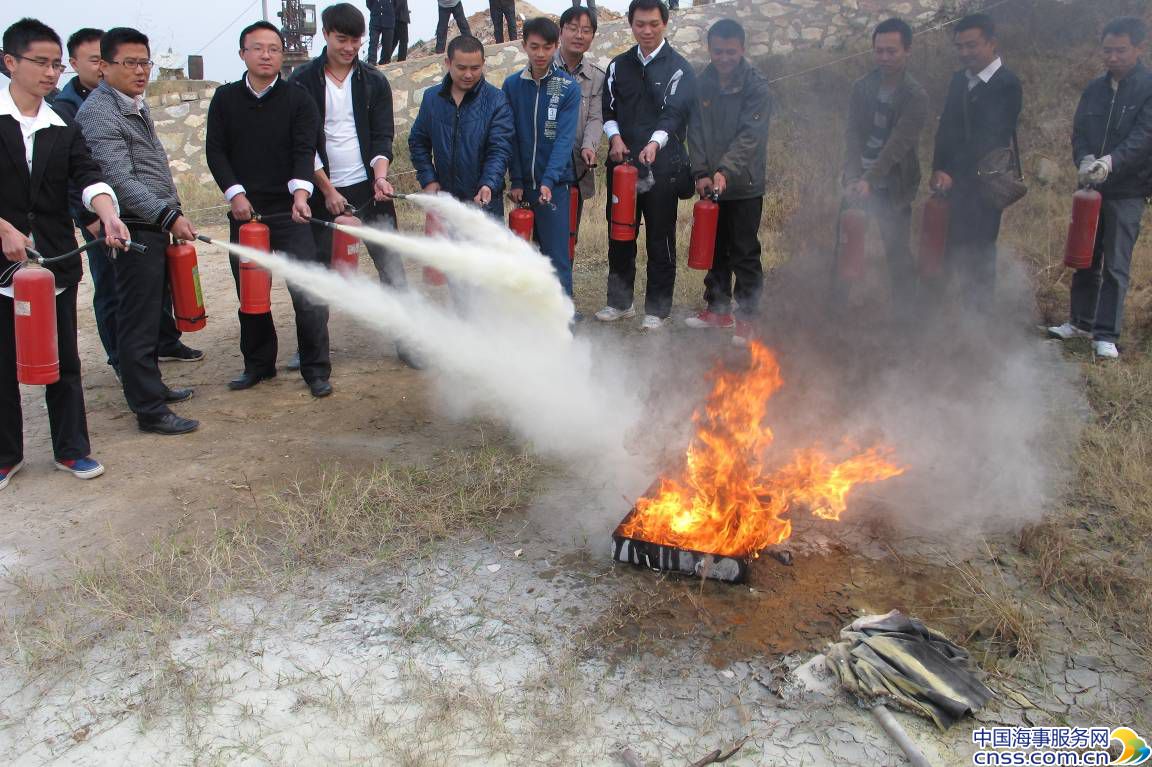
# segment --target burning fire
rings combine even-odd
[[[766,346],[750,343],[751,367],[747,372],[718,371],[705,408],[692,416],[698,432],[687,453],[685,469],[677,479],[663,478],[654,497],[641,498],[616,533],[631,539],[721,556],[746,557],[790,537],[792,524],[784,515],[797,503],[805,506],[822,519],[838,520],[847,507],[847,496],[856,484],[881,481],[902,474],[904,469],[889,462],[890,448],[873,448],[839,463],[813,447],[795,452],[788,464],[775,468],[767,466],[774,434],[764,422],[768,401],[783,385],[777,358]]]

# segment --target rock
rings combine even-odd
[[[1036,164],[1036,178],[1039,183],[1046,186],[1056,184],[1060,179],[1060,167],[1056,162],[1046,157],[1041,157]]]
[[[1106,664],[1101,657],[1089,655],[1073,655],[1072,660],[1073,666],[1090,669],[1099,672],[1103,671]]]
[[[170,117],[176,119],[182,119],[188,116],[190,112],[190,106],[187,104],[179,103],[180,97],[178,94],[166,94],[164,98],[167,104],[170,98],[176,98],[177,106],[170,106],[164,109],[164,113]]]
[[[187,116],[185,123],[186,126],[192,128],[198,128],[204,125],[206,121],[206,116],[197,114]]]
[[[1065,676],[1069,689],[1077,693],[1100,686],[1100,673],[1086,668],[1073,668],[1066,671]]]

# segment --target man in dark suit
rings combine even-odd
[[[76,247],[69,205],[69,183],[82,190],[83,204],[100,218],[110,247],[120,247],[130,234],[118,216],[116,198],[111,188],[102,182],[99,166],[93,161],[78,127],[65,122],[44,100],[54,89],[63,69],[61,40],[52,29],[34,19],[24,19],[9,27],[3,35],[4,61],[12,80],[0,93],[0,179],[0,233],[5,267],[0,273],[0,489],[4,489],[23,463],[21,396],[16,374],[15,319],[17,309],[12,294],[11,279],[33,246],[45,257],[60,255]],[[61,378],[45,390],[56,467],[85,480],[102,475],[105,468],[90,456],[76,329],[77,285],[83,273],[79,257],[48,265],[55,279],[57,338]]]
[[[994,150],[1013,146],[1022,103],[1022,87],[1018,77],[1004,66],[999,54],[994,21],[985,14],[973,14],[962,19],[955,25],[954,42],[964,68],[953,75],[936,136],[931,185],[933,190],[948,194],[951,201],[951,218],[948,247],[950,270],[963,280],[965,302],[980,309],[990,304],[995,290],[997,242],[1003,212],[984,197],[977,171],[980,161]]]

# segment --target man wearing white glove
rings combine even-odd
[[[1071,288],[1070,321],[1049,329],[1049,334],[1060,339],[1091,338],[1094,355],[1103,358],[1118,358],[1116,343],[1121,331],[1125,295],[1128,288],[1132,253],[1138,237],[1146,199],[1152,194],[1152,74],[1141,61],[1147,35],[1146,25],[1140,18],[1128,17],[1112,21],[1103,29],[1101,50],[1107,73],[1089,84],[1083,93],[1074,120],[1072,144],[1080,184],[1094,186],[1104,196],[1092,266],[1075,272]]]

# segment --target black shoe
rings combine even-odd
[[[313,397],[320,398],[326,397],[332,394],[333,388],[328,379],[316,379],[307,383]]]
[[[236,378],[230,381],[227,385],[230,390],[236,391],[248,389],[253,387],[262,381],[271,379],[276,377],[276,372],[264,375],[245,372]]]
[[[416,370],[422,370],[424,366],[420,360],[406,347],[400,343],[396,343],[396,353],[398,360],[411,369]]]
[[[165,435],[179,435],[189,433],[196,430],[200,425],[198,421],[181,417],[173,413],[158,417],[138,417],[138,423],[140,431]]]
[[[202,360],[205,356],[203,351],[193,349],[185,345],[181,345],[178,349],[170,353],[161,353],[158,359],[162,361],[192,362]]]
[[[173,404],[188,401],[193,397],[195,391],[191,388],[177,389],[166,389],[164,400],[166,404]]]
[[[292,356],[286,365],[286,370],[292,372],[299,371],[301,366],[299,350],[292,355]]]

